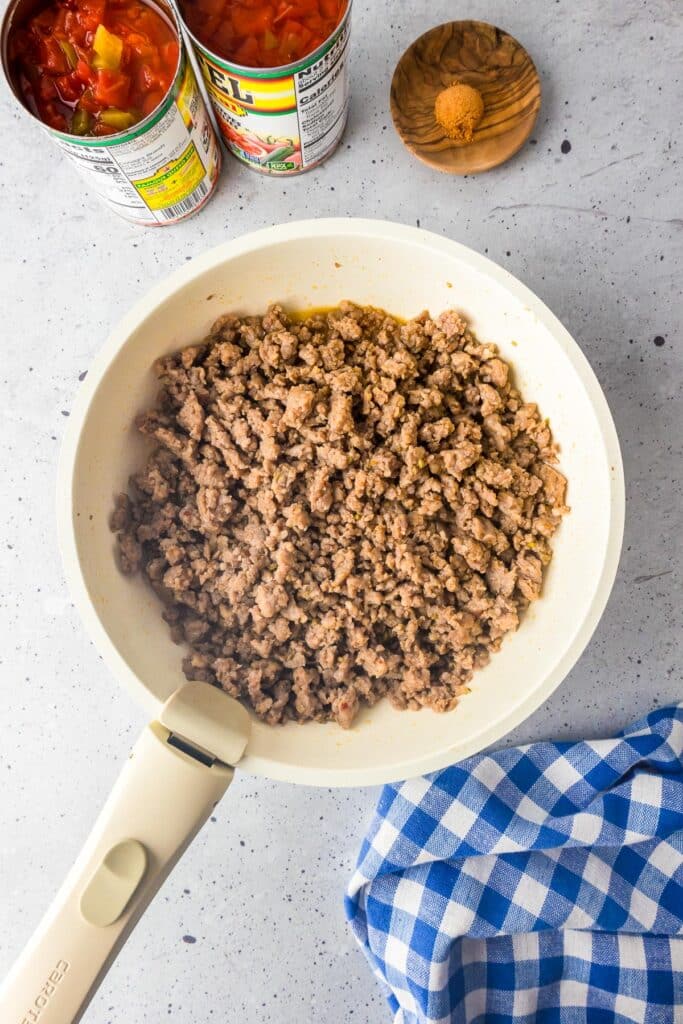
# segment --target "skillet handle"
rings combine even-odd
[[[78,859],[37,930],[0,989],[0,1020],[5,1024],[74,1024],[80,1019],[110,965],[157,890],[225,792],[233,777],[233,768],[180,741],[157,720],[147,726],[133,750]]]

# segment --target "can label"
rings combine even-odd
[[[344,19],[326,43],[308,58],[287,69],[245,69],[214,55],[192,37],[196,53],[221,132],[228,148],[239,159],[265,173],[276,175],[295,174],[311,167],[325,159],[336,146],[344,130],[349,101],[348,58],[350,27],[350,2]]]
[[[213,190],[220,168],[220,151],[188,57],[184,55],[173,87],[159,110],[148,120],[117,136],[100,138],[67,136],[52,130],[48,131],[93,190],[116,212],[126,219],[145,225],[168,224],[183,218],[201,206]]]

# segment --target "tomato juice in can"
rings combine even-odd
[[[344,131],[349,105],[349,84],[348,67],[351,9],[351,0],[347,4],[340,22],[324,42],[309,54],[295,62],[277,67],[248,67],[226,59],[209,49],[189,27],[183,5],[188,0],[180,0],[179,5],[184,28],[193,45],[222,137],[228,150],[242,162],[263,173],[276,176],[294,175],[308,170],[324,161],[336,148]]]
[[[12,0],[5,14],[0,40],[3,68],[11,89],[25,110],[33,116],[75,166],[92,191],[112,210],[130,222],[147,226],[171,225],[193,214],[203,207],[214,192],[221,166],[220,146],[188,56],[177,14],[169,0],[144,0],[144,5],[162,17],[178,41],[178,61],[172,84],[158,104],[149,114],[125,130],[103,136],[70,134],[46,124],[30,106],[20,82],[20,73],[13,58],[13,34],[30,18],[48,5],[40,0]]]

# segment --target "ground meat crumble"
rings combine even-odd
[[[475,669],[484,665],[541,590],[543,571],[551,557],[550,539],[565,513],[565,479],[552,464],[558,460],[550,429],[534,404],[524,403],[494,345],[479,343],[457,311],[447,311],[434,320],[426,312],[405,324],[379,311],[345,302],[332,311],[294,320],[275,304],[263,317],[221,316],[204,342],[158,361],[154,369],[162,385],[157,407],[137,417],[137,428],[156,444],[144,470],[132,477],[128,494],[119,495],[112,520],[122,572],[143,572],[162,601],[174,640],[190,647],[182,665],[187,678],[209,681],[248,703],[267,723],[333,719],[348,728],[361,706],[387,696],[397,708],[450,710],[464,693]]]

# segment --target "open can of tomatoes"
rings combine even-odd
[[[342,136],[347,116],[349,99],[348,70],[351,0],[227,0],[179,0],[180,15],[194,46],[222,136],[229,151],[246,164],[266,174],[281,176],[301,173],[319,164],[333,152]]]
[[[198,211],[213,193],[221,166],[220,147],[184,45],[180,25],[172,4],[165,0],[12,0],[3,19],[1,40],[3,69],[14,94],[70,159],[95,193],[115,212],[130,222],[151,226],[172,224]]]

